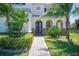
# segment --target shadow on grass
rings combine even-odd
[[[70,44],[66,42],[61,41],[56,39],[57,40],[50,39],[52,40],[47,40],[48,43],[51,44],[51,47],[49,47],[49,50],[52,50],[54,53],[54,49],[56,51],[55,54],[51,52],[49,52],[53,55],[56,55],[54,54],[61,56],[61,55],[65,55],[65,54],[69,56],[69,55],[74,56],[78,56],[79,54],[79,45],[71,44]],[[57,48],[57,52],[56,50]],[[61,51],[60,52],[60,50],[61,50]],[[58,53],[60,54],[57,54]]]
[[[25,56],[29,55],[25,52],[16,52],[12,53],[1,51],[0,52],[0,56]]]

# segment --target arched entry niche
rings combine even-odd
[[[63,26],[62,20],[57,20],[56,24],[60,30],[61,28],[62,30]]]
[[[52,25],[52,21],[51,20],[47,20],[46,23],[46,29],[50,28]]]

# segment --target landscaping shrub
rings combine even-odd
[[[66,35],[66,29],[62,29],[64,30],[61,30],[60,35],[66,36],[64,35]]]
[[[21,30],[22,30],[20,22],[17,20],[16,21],[15,20],[11,21],[8,23],[10,24],[9,27],[9,32],[10,30],[9,35],[13,37],[17,37],[21,36],[22,32],[21,34]]]
[[[9,37],[4,37],[0,38],[0,48],[5,49],[10,49],[15,50],[28,48],[29,49],[32,43],[33,37],[33,35],[31,34],[25,34],[24,36],[16,38],[15,37],[11,37],[7,36]]]
[[[77,28],[77,32],[79,35],[79,19],[78,19],[76,21],[75,19],[75,23]]]
[[[54,27],[49,28],[47,32],[48,32],[49,35],[53,37],[56,37],[60,34],[61,30],[56,26],[52,26]]]
[[[26,34],[24,37],[25,40],[27,37],[27,42],[29,43],[26,43],[28,48],[30,48],[32,44],[33,40],[33,34]]]

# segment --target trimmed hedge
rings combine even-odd
[[[16,50],[28,48],[29,49],[32,43],[33,37],[33,35],[31,34],[25,34],[24,36],[20,37],[16,38],[18,37],[14,38],[16,37],[8,37],[10,36],[2,37],[0,39],[0,48],[5,49],[9,49]]]

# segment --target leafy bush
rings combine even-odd
[[[28,48],[29,49],[32,43],[33,37],[33,35],[31,34],[26,34],[22,37],[17,38],[11,37],[7,36],[9,37],[4,37],[0,38],[0,48],[5,49],[11,49],[15,50]]]
[[[33,38],[33,34],[26,34],[24,37],[25,40],[27,37],[27,42],[29,43],[26,43],[28,48],[30,48],[32,44]]]
[[[23,27],[24,22],[28,22],[28,13],[26,13],[21,9],[14,9],[14,11],[12,15],[11,16],[10,20],[8,22],[9,26],[8,24],[8,31],[10,36],[18,37],[22,35],[21,34]]]
[[[57,26],[52,26],[54,27],[49,28],[47,32],[49,32],[47,33],[53,37],[57,37],[57,35],[59,35],[61,31]]]
[[[77,28],[76,23],[72,23],[71,25],[70,23],[70,31],[73,32],[77,32]]]
[[[77,32],[79,35],[79,19],[78,19],[76,21],[75,19],[75,23],[77,28]]]
[[[79,30],[79,19],[75,20],[75,23],[78,30]]]
[[[66,29],[62,29],[60,33],[60,35],[61,35],[65,36],[66,34]]]
[[[9,35],[14,37],[18,37],[21,36],[21,29],[22,31],[21,25],[19,20],[15,20],[17,21],[13,20],[9,22],[10,26],[9,24],[9,31],[10,31]]]

